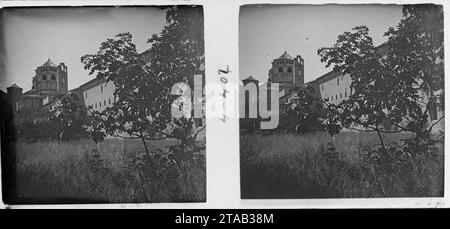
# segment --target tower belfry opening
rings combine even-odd
[[[295,86],[304,84],[304,62],[303,58],[299,55],[292,57],[286,50],[282,55],[272,61],[272,66],[269,72],[269,77],[268,82],[274,83],[278,83],[280,86],[280,90],[287,90]]]

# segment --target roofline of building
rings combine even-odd
[[[12,85],[6,88],[7,89],[12,88],[16,88],[23,89],[15,83],[12,84]]]
[[[340,75],[340,73],[336,72],[333,70],[331,70],[323,75],[309,82],[310,83],[316,82],[323,83],[319,81],[321,81],[325,79],[326,78],[335,78],[335,77]],[[386,41],[375,48],[376,50],[380,50],[384,48],[389,43]]]
[[[243,81],[247,81],[260,82],[252,76],[248,76],[247,78],[241,80]]]
[[[96,86],[100,85],[102,83],[106,83],[106,80],[103,78],[96,77],[83,84],[78,87],[79,89],[83,90],[87,90]],[[71,90],[77,89],[78,88],[75,88]]]
[[[87,90],[99,85],[103,83],[106,83],[106,79],[97,77],[96,77],[79,86],[78,88],[82,90]],[[150,48],[145,51],[137,55],[140,57],[142,57],[150,53],[151,55],[151,48]]]

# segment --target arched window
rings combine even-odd
[[[283,72],[283,68],[282,70],[281,66],[278,70],[278,72]]]
[[[51,75],[51,80],[56,80],[56,79],[55,75]]]
[[[43,75],[42,78],[42,80],[47,80],[47,76],[45,75]]]
[[[289,66],[287,70],[290,74],[292,72],[292,68],[290,67]]]

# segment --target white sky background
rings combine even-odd
[[[109,7],[103,8],[94,7],[90,8],[39,8],[23,10],[3,10],[3,44],[5,53],[0,53],[0,57],[4,61],[5,77],[0,75],[0,90],[6,91],[6,87],[16,83],[26,91],[31,89],[32,81],[36,67],[40,66],[49,58],[57,65],[63,61],[68,67],[68,79],[69,89],[75,88],[96,76],[88,74],[80,60],[81,56],[88,54],[93,54],[99,49],[100,43],[122,32],[131,32],[138,51],[142,52],[151,47],[146,43],[153,33],[160,33],[165,23],[165,11],[152,7]]]
[[[292,56],[301,55],[305,63],[305,82],[311,81],[330,71],[331,67],[325,69],[325,64],[320,61],[317,50],[322,47],[330,47],[336,43],[337,36],[359,25],[367,25],[375,45],[379,45],[388,39],[382,35],[391,27],[398,24],[402,15],[402,5],[296,5],[254,5],[241,7],[239,22],[239,56],[240,80],[251,75],[261,82],[266,82],[268,78],[268,70],[270,69],[272,60],[281,56],[285,50]]]

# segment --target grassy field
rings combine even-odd
[[[140,202],[189,202],[206,201],[206,170],[204,160],[198,163],[191,163],[185,165],[183,174],[175,174],[171,166],[159,169],[157,164],[143,168],[129,164],[130,159],[139,159],[138,154],[144,150],[142,143],[137,140],[107,139],[98,146],[88,139],[70,141],[68,142],[40,142],[32,143],[18,142],[17,147],[17,154],[16,175],[18,201],[29,203],[72,203],[101,202],[125,203]],[[161,148],[174,143],[166,140],[148,142],[152,149]]]
[[[285,134],[263,135],[259,134],[241,135],[240,143],[241,165],[241,194],[242,198],[330,198],[402,197],[425,196],[443,196],[443,157],[437,162],[428,162],[422,169],[414,168],[403,171],[396,169],[385,169],[365,164],[361,156],[367,148],[379,142],[376,133],[342,132],[333,139],[326,133],[315,133],[303,135]],[[389,134],[383,136],[385,143],[397,142],[409,136],[405,134]]]

